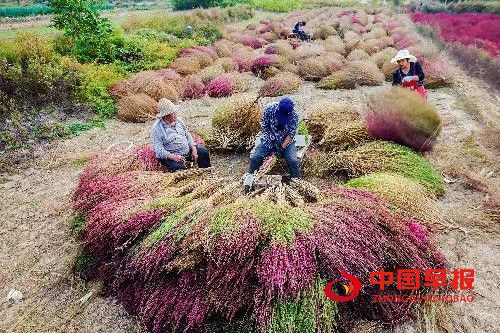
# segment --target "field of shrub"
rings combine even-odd
[[[462,57],[474,58],[469,49],[482,55],[472,66],[487,71],[498,59],[498,31],[494,15],[402,13],[391,7],[363,6],[350,0],[252,1],[250,6],[231,0],[202,2],[212,8],[129,16],[116,26],[80,1],[70,9],[67,2],[54,0],[56,34],[48,35],[26,32],[0,40],[0,160],[0,169],[17,162],[12,156],[18,151],[37,156],[36,163],[20,164],[19,175],[0,177],[0,211],[6,215],[1,258],[8,284],[24,292],[23,302],[7,301],[1,312],[0,332],[53,331],[55,326],[66,331],[219,333],[240,332],[286,333],[396,331],[406,326],[416,332],[483,330],[497,324],[498,276],[475,284],[477,301],[472,308],[439,303],[372,302],[380,293],[371,274],[382,269],[397,276],[397,269],[421,269],[415,279],[426,280],[425,270],[475,267],[478,277],[493,273],[498,260],[492,253],[498,244],[498,154],[486,145],[499,135],[495,115],[496,92],[485,93],[449,58],[448,54],[464,50]],[[240,180],[246,169],[249,154],[260,131],[264,105],[272,104],[290,94],[300,116],[298,134],[307,134],[310,146],[301,163],[302,179],[286,179],[246,194]],[[157,160],[148,135],[160,98],[168,98],[181,107],[180,113],[199,144],[210,149],[213,168],[168,172]],[[423,66],[428,97],[390,84],[397,65],[390,61],[400,49],[408,49]],[[364,287],[351,303],[327,300],[324,289],[328,281],[339,280],[345,290],[348,276],[355,276]],[[395,283],[385,286],[388,294],[429,296],[450,291],[451,285],[435,291],[432,285],[423,285],[417,291],[397,289]],[[258,181],[281,173],[282,160],[270,155],[255,176]],[[305,30],[313,35],[309,43],[289,36],[296,21],[308,21]],[[35,143],[63,137],[45,153]],[[193,0],[173,0],[175,9],[191,9]],[[103,127],[89,133],[80,133],[94,127]]]
[[[496,14],[472,13],[451,14],[447,13],[411,13],[411,18],[415,23],[424,28],[424,33],[428,33],[429,27],[437,32],[436,37],[445,43],[447,49],[458,59],[462,62],[464,66],[469,72],[490,82],[498,89],[500,86],[500,81],[498,77],[498,73],[500,69],[499,59],[500,45],[500,15]]]
[[[102,126],[102,120],[116,115],[116,104],[107,90],[117,81],[126,78],[130,73],[144,70],[165,68],[183,48],[198,45],[207,45],[221,38],[224,23],[252,18],[253,12],[249,7],[233,7],[226,9],[199,10],[189,13],[170,14],[147,16],[137,19],[133,17],[117,28],[109,28],[111,32],[101,41],[96,40],[95,44],[76,41],[67,35],[59,33],[52,37],[28,32],[20,33],[16,38],[0,38],[0,95],[2,120],[0,124],[0,149],[5,152],[29,147],[29,142],[40,140],[45,141],[54,137],[64,137],[95,126]],[[35,110],[43,114],[54,108],[60,110],[60,115],[54,119],[36,116]],[[74,121],[68,125],[63,125],[64,114]],[[193,29],[188,32],[184,28],[189,24]],[[79,112],[72,111],[76,103]]]

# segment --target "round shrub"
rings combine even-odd
[[[346,58],[347,60],[352,61],[360,61],[367,60],[370,58],[369,54],[364,51],[360,49],[355,49],[351,51]]]
[[[233,77],[227,74],[221,74],[215,78],[206,85],[206,91],[209,96],[214,97],[225,97],[229,96],[235,92],[236,88],[236,83]]]
[[[309,58],[302,61],[298,63],[299,74],[303,79],[311,81],[319,81],[324,77],[329,75],[330,71],[328,67],[324,58],[318,57],[316,58]]]
[[[422,68],[425,74],[424,83],[425,87],[431,89],[437,88],[444,87],[451,85],[451,70],[447,64],[443,59],[438,58],[427,61],[421,61]]]
[[[111,85],[108,90],[109,94],[116,100],[131,94],[132,92],[132,88],[129,80],[120,80]]]
[[[397,50],[395,48],[389,47],[370,55],[372,56],[370,58],[372,62],[374,62],[380,69],[387,62],[391,63],[390,62],[390,60],[397,54]]]
[[[215,64],[211,66],[209,66],[201,70],[198,74],[204,84],[207,84],[214,79],[220,75],[226,73],[225,69],[219,64]]]
[[[197,57],[190,56],[188,57],[182,57],[178,58],[172,63],[171,67],[179,74],[184,76],[198,73],[200,71],[201,67],[200,62]]]
[[[329,52],[335,52],[341,54],[345,54],[346,52],[346,46],[345,44],[340,37],[336,36],[331,36],[326,39],[323,44],[325,49]]]
[[[417,151],[426,151],[432,149],[441,130],[441,120],[434,107],[419,95],[413,91],[400,87],[394,87],[388,90],[370,96],[364,118],[367,127],[369,131],[375,138],[392,141],[406,145]]]
[[[189,75],[183,79],[181,86],[181,95],[182,99],[196,99],[202,97],[205,93],[205,86],[202,80],[199,76],[195,75]]]
[[[287,72],[279,73],[266,81],[260,90],[260,95],[268,97],[273,96],[278,96],[292,93],[299,88],[302,82],[300,77],[292,73]]]
[[[117,108],[117,114],[118,118],[124,121],[131,122],[144,122],[148,120],[153,119],[156,113],[157,107],[157,102],[149,96],[143,93],[126,96],[122,98],[118,101]]]

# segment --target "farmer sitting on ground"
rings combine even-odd
[[[397,54],[391,61],[393,63],[397,63],[398,67],[393,73],[393,85],[401,85],[406,88],[415,90],[421,95],[425,97],[426,95],[423,82],[425,76],[421,64],[417,60],[415,56],[411,55],[407,49],[399,50]]]
[[[262,166],[265,158],[273,153],[278,156],[283,156],[287,163],[290,173],[290,178],[300,178],[299,164],[297,156],[297,152],[294,140],[298,126],[298,115],[295,109],[293,100],[289,97],[285,97],[278,103],[274,103],[268,104],[265,108],[261,122],[262,140],[250,157],[250,163],[248,173],[252,174]]]
[[[308,34],[306,33],[302,30],[302,27],[306,26],[306,22],[304,21],[298,21],[294,26],[292,32],[298,35],[301,40],[303,41],[307,41],[309,38]]]
[[[186,161],[197,162],[200,168],[207,168],[211,166],[208,150],[205,147],[196,145],[192,137],[183,121],[177,117],[178,106],[174,105],[169,99],[161,98],[157,106],[158,110],[157,118],[151,129],[151,136],[156,156],[161,164],[171,171],[181,170],[186,168]]]

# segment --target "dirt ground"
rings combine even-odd
[[[72,275],[72,267],[79,245],[70,231],[71,197],[83,167],[92,155],[114,145],[126,146],[148,140],[150,124],[131,124],[113,120],[106,123],[106,129],[94,129],[71,139],[54,143],[42,157],[24,166],[18,173],[0,175],[0,332],[114,332],[141,332],[138,323],[113,300],[100,297],[98,284],[86,284]],[[499,152],[491,150],[486,143],[499,137],[481,136],[488,120],[499,126],[499,98],[483,83],[468,76],[457,67],[453,87],[430,91],[429,101],[435,105],[443,120],[443,131],[434,150],[428,157],[448,180],[445,194],[438,202],[449,222],[459,225],[461,229],[440,229],[436,231],[435,241],[455,268],[474,268],[476,273],[473,304],[459,303],[452,306],[454,332],[500,332],[500,292],[500,231],[497,214],[484,207],[491,193],[475,190],[464,181],[451,174],[464,161],[476,172],[486,176],[487,181],[498,185]],[[355,90],[323,91],[315,89],[312,84],[305,84],[293,96],[306,117],[309,105],[322,100],[350,103],[362,110],[367,95],[381,88],[359,88]],[[219,100],[207,98],[182,103],[183,117],[190,127],[208,129],[211,111]],[[215,155],[211,156],[215,168],[221,176],[238,179],[245,170],[247,159],[245,154]],[[471,135],[476,140],[483,158],[479,164],[461,148]],[[23,292],[23,300],[16,304],[5,297],[12,288]],[[467,112],[458,106],[462,100],[472,100],[477,109]],[[394,332],[421,332],[410,324],[395,328]]]

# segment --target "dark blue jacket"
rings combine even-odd
[[[299,21],[294,25],[293,32],[296,33],[297,33],[301,31],[302,23],[303,22]]]
[[[392,84],[395,85],[402,85],[402,79],[406,76],[412,76],[417,75],[419,78],[418,85],[421,86],[423,85],[423,81],[425,77],[421,64],[418,62],[410,62],[410,69],[408,73],[409,74],[404,74],[401,70],[400,68],[396,69],[393,73],[393,80]]]

